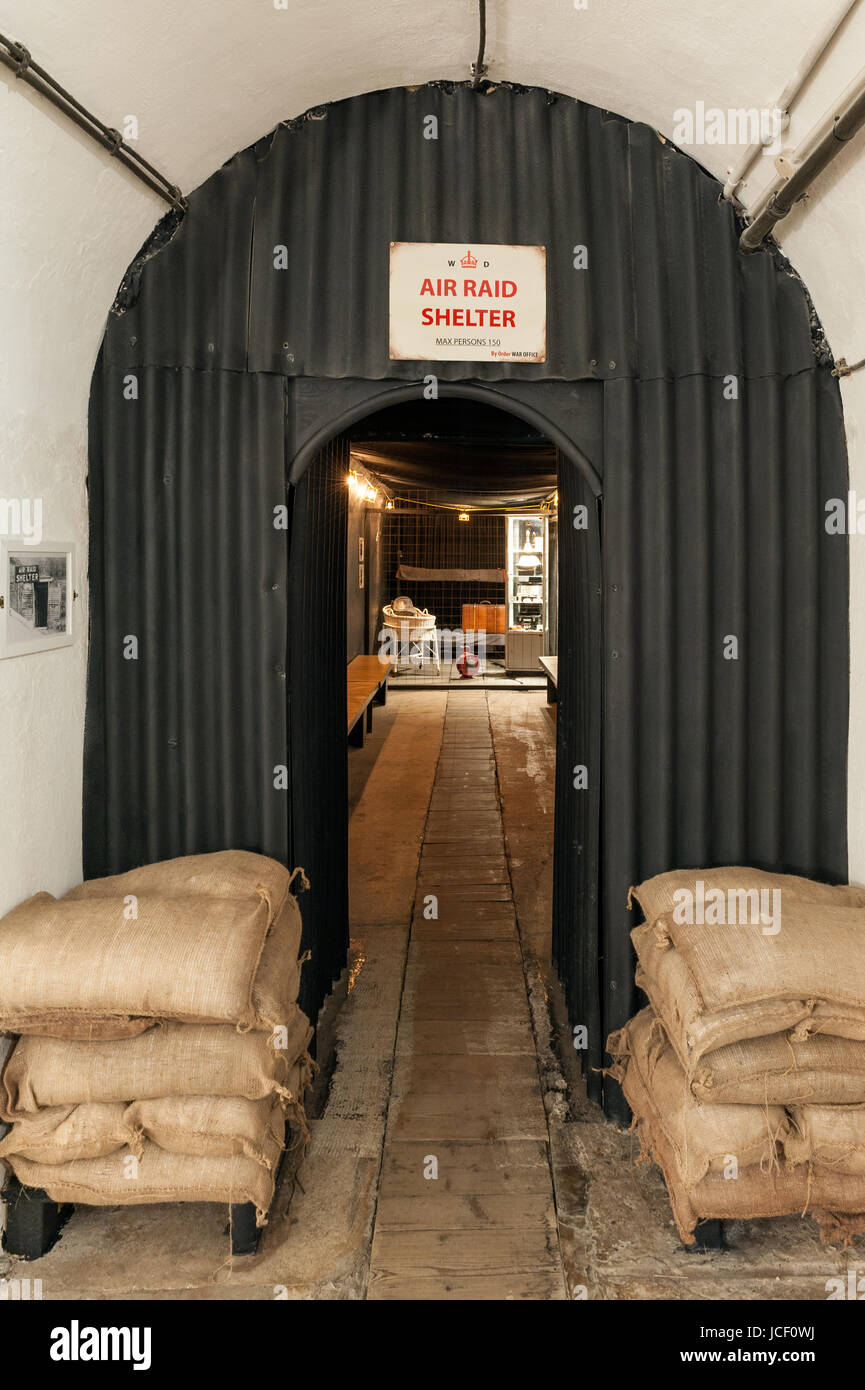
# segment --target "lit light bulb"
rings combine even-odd
[[[458,519],[461,522],[469,522],[470,518],[469,512],[459,512]]]

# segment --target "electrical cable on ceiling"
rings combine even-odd
[[[486,0],[479,0],[479,43],[477,59],[470,67],[474,78],[473,86],[477,87],[487,71],[487,67],[484,62],[486,39]]]
[[[395,493],[392,499],[395,503],[409,504],[413,507],[426,507],[447,512],[462,513],[466,510],[465,505],[430,502],[416,497],[402,497]],[[485,507],[482,502],[476,500],[471,503],[470,511],[478,515],[503,515],[520,514],[525,511],[527,504],[514,504],[510,507]],[[555,509],[551,498],[547,498],[537,504],[541,510]]]
[[[43,96],[77,126],[115,157],[142,182],[179,212],[187,208],[187,201],[179,188],[171,183],[151,164],[126,143],[119,131],[106,125],[82,105],[38,64],[34,62],[28,49],[22,44],[0,34],[0,63],[14,72],[15,76]]]

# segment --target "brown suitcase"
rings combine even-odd
[[[498,633],[504,634],[506,630],[506,605],[492,603],[489,599],[476,604],[462,604],[462,625],[463,631]]]
[[[482,630],[494,634],[504,634],[506,630],[506,604],[495,604],[488,600],[476,605],[478,630]]]
[[[476,631],[475,618],[475,604],[471,603],[464,603],[462,606],[462,628],[464,632]]]

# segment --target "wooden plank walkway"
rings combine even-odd
[[[547,1128],[503,836],[494,756],[486,695],[461,692],[450,696],[420,862],[371,1255],[368,1297],[374,1300],[432,1299],[562,1299],[566,1297],[555,1215]]]

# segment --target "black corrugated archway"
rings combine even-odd
[[[289,785],[309,776],[294,758],[289,695],[290,631],[298,587],[285,529],[274,527],[274,507],[304,508],[302,466],[356,406],[421,380],[431,364],[388,360],[387,253],[391,240],[532,244],[548,248],[547,362],[471,364],[435,363],[441,383],[469,389],[480,384],[547,421],[554,443],[590,459],[603,490],[604,537],[596,531],[597,557],[574,549],[573,592],[603,591],[565,667],[574,691],[585,689],[584,653],[593,660],[604,720],[573,727],[587,758],[603,834],[596,873],[577,819],[561,815],[556,881],[576,859],[573,920],[557,925],[557,953],[575,1020],[590,1026],[589,1076],[596,1079],[606,1031],[626,1020],[634,1004],[627,890],[631,882],[670,866],[746,862],[834,879],[846,876],[847,543],[823,528],[825,500],[847,495],[847,466],[839,392],[829,351],[802,283],[776,249],[742,256],[736,216],[706,172],[649,128],[538,89],[437,84],[352,98],[290,122],[230,161],[193,194],[183,222],[167,221],[128,272],[110,317],[91,398],[91,642],[85,760],[85,869],[89,875],[192,850],[243,844],[283,858],[292,852],[291,799],[273,778],[284,767]],[[342,936],[323,949],[319,996],[345,947]],[[582,927],[597,908],[597,976]],[[422,138],[427,115],[437,116],[438,140]],[[570,471],[571,506],[587,474]]]

